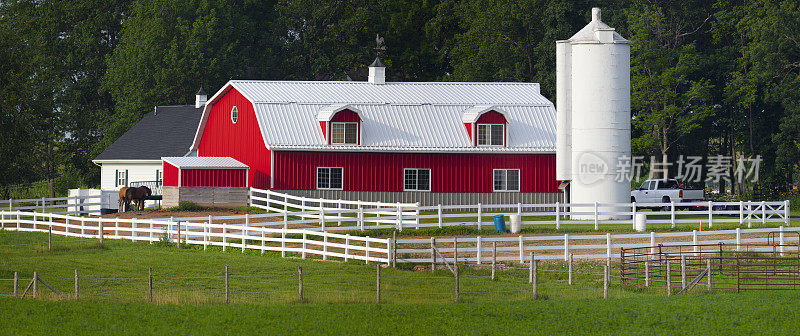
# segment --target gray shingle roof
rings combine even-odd
[[[154,112],[148,113],[135,125],[97,156],[94,160],[159,160],[163,157],[171,157],[184,156],[189,150],[202,114],[203,108],[196,108],[192,105],[177,105],[173,106],[157,106]]]

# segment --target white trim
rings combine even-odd
[[[432,172],[430,168],[404,168],[403,171],[402,183],[403,185],[403,191],[410,191],[427,192],[431,192],[432,186]],[[426,170],[429,172],[428,175],[429,180],[428,183],[428,188],[427,190],[415,189],[406,189],[405,181],[406,179],[406,172],[409,170],[415,170],[417,171],[422,170]],[[419,185],[419,176],[417,173],[417,179],[416,183],[418,187]]]
[[[159,159],[152,159],[154,160],[146,159],[148,160],[142,159],[135,160],[121,159],[110,159],[108,160],[92,160],[92,162],[96,164],[111,163],[159,163],[162,161]]]
[[[179,167],[175,167],[178,168],[178,187],[182,187],[182,169]]]
[[[274,151],[270,151],[270,189],[274,188],[275,168]]]
[[[502,115],[508,123],[508,117],[507,113],[495,105],[477,105],[479,106],[474,106],[466,110],[462,113],[462,123],[476,123],[480,116],[487,112],[494,111]]]
[[[353,106],[349,104],[335,104],[333,105],[329,105],[319,110],[316,114],[317,121],[330,122],[335,115],[339,112],[345,110],[350,110],[358,115],[359,119],[363,120],[362,114],[363,112]]]
[[[502,132],[503,136],[501,145],[488,144],[482,145],[480,143],[480,138],[478,137],[478,133],[476,133],[476,147],[487,147],[504,148],[506,145],[506,124],[490,123],[480,123],[476,124],[478,129],[485,124],[488,128],[488,138],[487,140],[491,143],[493,133],[492,129],[494,125],[499,125],[503,128]]]
[[[515,168],[503,168],[499,169],[493,169],[491,178],[492,188],[493,192],[520,192],[522,184],[522,180],[521,169]],[[497,171],[502,171],[500,170],[505,171],[516,170],[518,173],[518,188],[515,190],[508,190],[508,189],[503,190],[499,190],[495,189],[494,180],[496,170]],[[505,175],[506,179],[505,183],[504,183],[507,189],[508,180],[508,174],[506,173]]]
[[[359,122],[328,122],[330,126],[331,132],[330,137],[330,141],[331,145],[360,145],[360,130],[361,128]],[[357,138],[355,143],[351,143],[345,142],[339,143],[334,142],[334,137],[332,133],[334,124],[345,124],[344,134],[343,136],[346,142],[347,128],[347,125],[351,124],[355,124],[357,130],[356,134]]]
[[[352,145],[347,146],[339,145],[335,146],[329,145],[312,145],[308,146],[304,145],[297,146],[285,145],[273,145],[265,147],[269,150],[284,151],[332,151],[355,152],[386,152],[419,153],[468,153],[491,154],[556,154],[555,150],[517,150],[512,148],[496,146],[465,147],[450,150],[446,150],[438,148],[428,150],[417,148],[376,147],[372,146],[367,147]]]
[[[344,171],[343,167],[316,167],[315,172],[314,170],[315,176],[315,186],[316,190],[343,190],[344,182],[345,178],[344,175]],[[319,171],[320,168],[329,169],[341,169],[341,188],[320,188],[319,185],[318,177]]]

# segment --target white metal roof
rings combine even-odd
[[[192,148],[196,149],[213,103],[233,87],[253,103],[265,144],[269,149],[374,151],[495,152],[533,152],[550,153],[555,151],[556,113],[552,103],[540,94],[538,83],[450,83],[446,82],[424,83],[408,83],[388,82],[382,86],[363,82],[231,81],[209,100]],[[462,119],[464,112],[485,109],[488,105],[502,112],[508,121],[508,136],[507,147],[473,147]],[[328,145],[321,130],[318,117],[345,105],[355,108],[361,117],[362,133],[361,146]]]
[[[224,169],[246,169],[250,167],[230,157],[162,157],[162,160],[178,168],[185,169],[213,169],[217,168]]]

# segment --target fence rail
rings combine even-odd
[[[530,252],[535,253],[536,260],[567,260],[572,257],[579,259],[620,259],[620,249],[639,248],[648,248],[673,251],[689,244],[700,247],[704,244],[723,244],[737,246],[778,241],[783,244],[800,242],[798,235],[800,228],[787,228],[782,226],[777,228],[744,229],[680,232],[653,232],[641,234],[571,234],[540,236],[526,236],[474,237],[414,239],[397,239],[397,263],[439,263],[443,261],[434,254],[434,248],[444,254],[445,258],[453,258],[457,252],[459,262],[491,263],[493,261],[511,261],[523,263],[530,260]]]
[[[88,238],[128,239],[134,241],[154,242],[163,241],[176,244],[189,244],[202,245],[204,249],[210,246],[220,246],[224,250],[232,248],[259,250],[263,253],[267,251],[279,252],[285,257],[287,253],[297,254],[304,258],[308,255],[319,255],[324,260],[331,258],[349,259],[389,263],[391,254],[391,239],[384,239],[337,234],[329,232],[300,229],[277,229],[251,225],[247,222],[240,224],[216,223],[203,223],[154,219],[131,219],[88,217],[78,217],[49,213],[14,211],[0,211],[0,228],[8,230],[50,232],[57,235]]]
[[[92,196],[73,196],[67,197],[45,198],[17,199],[0,200],[0,207],[10,210],[27,210],[44,213],[65,214],[78,215],[99,213],[99,206],[103,204],[101,195],[96,195]]]

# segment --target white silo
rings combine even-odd
[[[569,182],[567,189],[570,203],[594,204],[598,203],[625,203],[630,201],[630,182],[626,179],[619,181],[616,176],[618,164],[630,155],[630,41],[626,40],[613,29],[601,21],[600,8],[593,8],[591,22],[568,40],[557,41],[557,97],[557,156],[556,179]],[[593,206],[573,206],[573,211],[587,212],[587,215],[573,215],[572,219],[588,219],[593,217]],[[626,218],[626,216],[602,216],[602,219]]]

